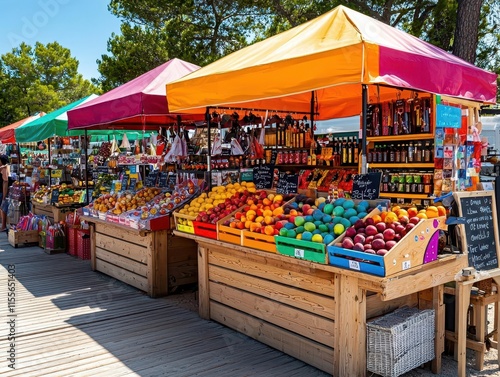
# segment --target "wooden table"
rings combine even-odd
[[[197,282],[197,244],[192,240],[174,236],[170,230],[163,230],[151,231],[134,229],[126,226],[109,222],[92,217],[83,216],[80,218],[90,224],[91,256],[91,265],[93,270],[102,272],[139,289],[145,292],[152,297],[158,297],[166,295],[178,286]]]
[[[455,297],[456,308],[455,315],[455,352],[458,363],[458,377],[466,377],[466,359],[467,337],[467,314],[470,303],[470,295],[473,284],[487,278],[492,278],[499,287],[500,285],[500,269],[496,269],[482,272],[481,276],[473,274],[470,278],[462,277],[463,280],[457,282],[456,286]],[[485,318],[478,318],[481,324],[480,328],[476,329],[478,332],[484,333]],[[496,320],[497,322],[494,327],[500,330],[500,316],[496,316]],[[500,350],[498,353],[498,362],[500,367]],[[499,305],[498,300],[496,305]]]
[[[297,259],[174,231],[177,235],[195,240],[198,244],[199,313],[202,318],[215,320],[286,353],[335,376],[366,376],[366,321],[405,305],[418,305],[422,308],[434,307],[436,315],[436,356],[432,366],[434,372],[439,374],[445,336],[444,319],[443,284],[454,280],[455,274],[468,264],[466,256],[452,255],[389,277],[380,277]]]

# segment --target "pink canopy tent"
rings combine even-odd
[[[200,68],[199,66],[175,58],[108,92],[69,111],[68,112],[68,129],[110,129],[149,130],[158,129],[159,126],[176,123],[179,115],[183,121],[199,121],[204,120],[204,114],[170,114],[166,97],[166,84],[176,80]]]
[[[45,115],[44,111],[35,115],[27,117],[16,122],[1,128],[0,131],[0,142],[4,144],[12,144],[16,143],[15,133],[15,129],[23,125],[41,117]]]

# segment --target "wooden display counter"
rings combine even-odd
[[[74,211],[75,209],[80,207],[85,204],[76,204],[63,206],[59,207],[54,205],[32,202],[32,212],[37,215],[44,215],[49,219],[51,223],[58,222],[66,220],[66,215],[70,212]]]
[[[423,309],[431,307],[436,310],[436,356],[432,366],[434,372],[439,373],[441,366],[441,354],[444,350],[445,329],[444,322],[443,284],[454,280],[455,274],[468,263],[465,255],[451,255],[389,277],[380,277],[260,251],[175,231],[175,234],[195,240],[198,244],[199,292],[199,313],[202,318],[214,320],[256,339],[335,376],[366,376],[366,320],[381,315],[405,305],[417,305]]]
[[[145,292],[152,297],[158,297],[166,295],[178,286],[197,282],[197,246],[194,241],[173,235],[170,230],[148,231],[135,229],[118,224],[108,222],[92,217],[83,216],[80,218],[90,224],[91,250],[91,265],[93,270],[104,273],[139,289]]]

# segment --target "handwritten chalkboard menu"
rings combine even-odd
[[[148,175],[145,180],[145,186],[148,187],[153,187],[157,184],[156,183],[158,176],[158,172],[156,169],[155,171],[151,171]]]
[[[461,235],[462,243],[462,248],[466,249],[468,254],[469,266],[473,267],[477,270],[488,270],[498,268],[498,260],[499,256],[497,215],[494,191],[475,191],[471,192],[466,192],[454,193],[454,197],[459,210],[459,216],[465,218],[465,225],[461,225],[463,231]]]
[[[380,172],[372,172],[374,173],[361,174],[353,175],[353,187],[351,195],[352,199],[356,199],[373,200],[377,199],[379,195],[382,173]]]
[[[275,165],[276,163],[276,162],[278,151],[274,149],[274,150],[271,151],[271,155],[270,162],[271,165]]]
[[[258,167],[254,167],[253,172],[253,181],[257,189],[271,189],[273,183],[274,165],[261,165]]]
[[[173,191],[177,182],[177,175],[172,173],[168,175],[167,181],[166,185],[167,191]]]
[[[159,175],[159,182],[158,184],[160,188],[164,188],[167,187],[167,183],[169,174],[168,172],[160,172]]]
[[[122,190],[126,190],[128,187],[128,185],[129,175],[125,174],[126,175],[123,175],[121,182],[121,188]]]
[[[280,194],[292,194],[297,193],[298,189],[298,185],[299,175],[297,174],[288,174],[285,172],[280,172],[276,189],[276,192]]]
[[[53,204],[58,202],[58,200],[60,193],[59,189],[53,189],[51,193],[50,203]]]
[[[131,191],[135,191],[137,182],[137,179],[135,178],[131,178],[130,181],[128,189]]]

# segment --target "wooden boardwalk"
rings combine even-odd
[[[221,377],[258,376],[326,376],[328,375],[289,356],[214,322],[200,319],[196,313],[178,306],[172,298],[151,299],[140,291],[90,269],[90,264],[65,254],[47,255],[38,247],[13,248],[8,244],[6,236],[3,232],[0,236],[0,375],[29,377],[50,376],[213,376]],[[13,313],[8,310],[8,273],[9,265],[15,268],[15,307]],[[11,342],[15,343],[15,370],[9,367],[9,348]],[[8,341],[11,331],[15,331],[15,340]],[[15,326],[11,329],[9,323],[10,319]]]

